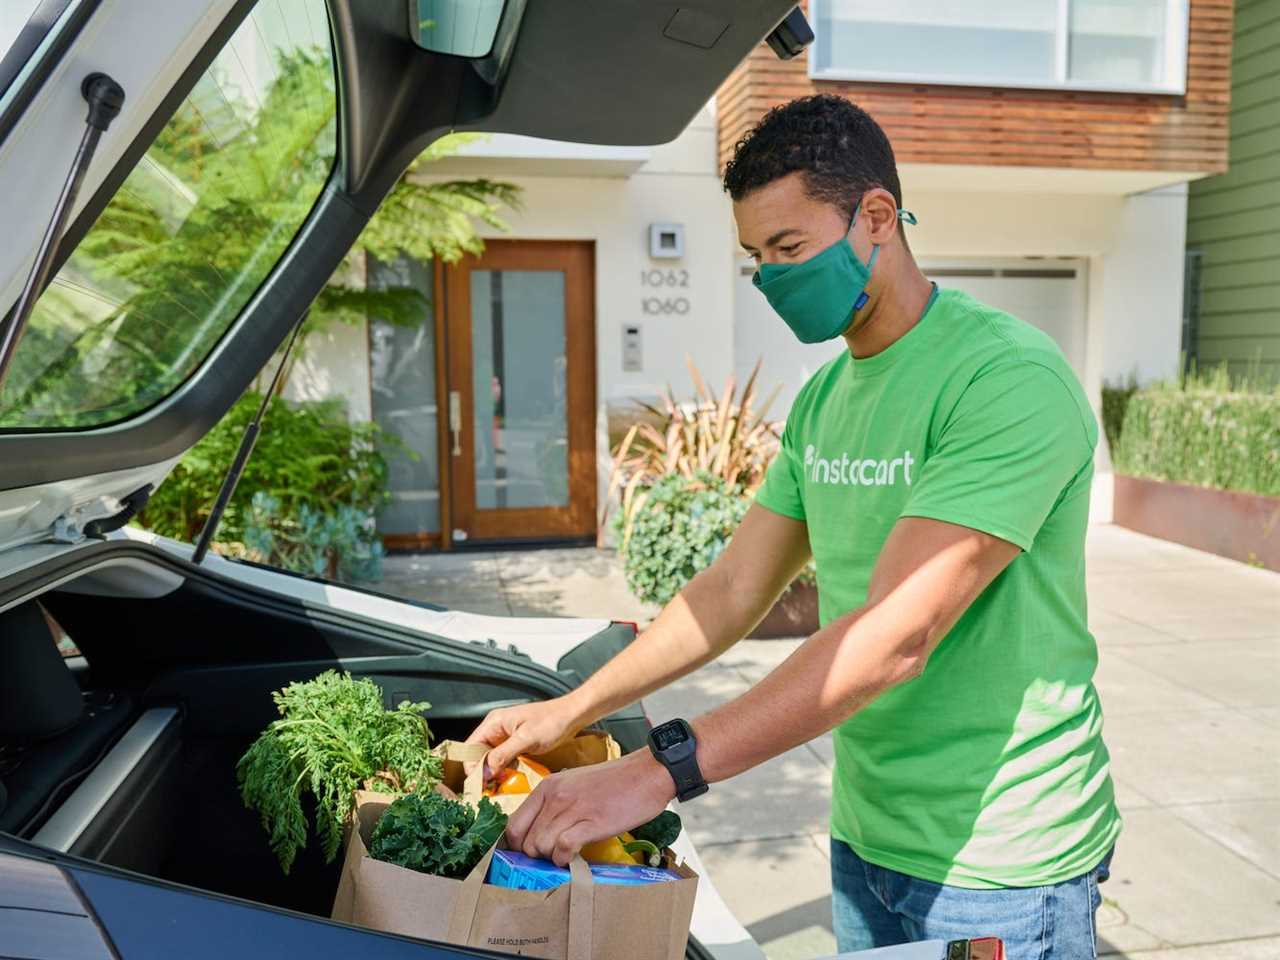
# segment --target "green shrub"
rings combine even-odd
[[[341,400],[293,403],[277,396],[268,408],[254,451],[219,526],[216,543],[241,545],[256,559],[293,570],[320,575],[333,571],[348,579],[375,578],[382,549],[373,524],[376,511],[387,499],[387,467],[379,447],[395,441],[372,423],[349,423]],[[188,542],[197,538],[248,424],[262,399],[261,393],[248,392],[179,463],[139,515],[139,524],[158,533]]]
[[[1121,385],[1104,384],[1101,392],[1102,403],[1101,407],[1103,427],[1109,450],[1114,453],[1118,445],[1128,404],[1131,398],[1138,388],[1135,379],[1131,377],[1127,382]]]
[[[616,514],[613,523],[619,535],[626,579],[631,590],[642,601],[665,605],[699,572],[709,566],[722,551],[745,514],[750,502],[741,489],[701,470],[691,479],[677,474],[662,477],[650,486],[632,512],[629,535],[622,538],[623,514]]]
[[[245,523],[244,544],[251,555],[284,568],[323,577],[331,575],[342,581],[374,581],[381,577],[381,562],[385,551],[378,535],[374,515],[350,504],[337,504],[328,509],[316,509],[306,502],[299,504],[296,516],[292,518],[282,512],[280,501],[261,489],[252,496],[249,519]]]
[[[1113,452],[1115,468],[1120,473],[1193,485],[1280,496],[1280,388],[1264,389],[1230,381],[1224,370],[1138,390],[1129,401],[1119,442]]]

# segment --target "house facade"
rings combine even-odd
[[[1229,164],[1227,173],[1190,184],[1187,235],[1188,291],[1184,339],[1190,356],[1201,366],[1226,363],[1231,372],[1280,383],[1280,274],[1275,265],[1280,256],[1280,4],[1274,0],[1241,0],[1235,10],[1231,81]]]
[[[688,356],[714,389],[762,360],[762,386],[781,390],[771,413],[781,419],[799,387],[840,345],[799,345],[751,284],[752,265],[737,245],[729,203],[718,175],[736,142],[770,106],[820,90],[849,97],[877,118],[895,146],[906,205],[920,222],[909,230],[912,249],[928,275],[1040,326],[1056,338],[1096,403],[1103,381],[1160,378],[1177,372],[1180,352],[1189,183],[1226,170],[1232,34],[1231,0],[1136,0],[1119,11],[1101,0],[1034,0],[968,4],[915,0],[888,5],[862,0],[810,0],[806,7],[817,38],[804,55],[782,62],[764,45],[744,61],[677,140],[655,148],[599,148],[505,136],[474,144],[431,168],[431,177],[486,176],[521,185],[524,205],[508,216],[510,232],[489,231],[486,253],[458,264],[404,263],[370,266],[367,283],[415,285],[432,301],[433,319],[414,331],[370,319],[366,329],[341,328],[313,347],[290,388],[295,396],[344,395],[353,416],[374,419],[398,434],[415,455],[392,464],[392,503],[379,520],[389,546],[432,549],[471,543],[591,539],[608,472],[610,432],[638,400],[652,400],[668,385],[689,396]],[[1102,450],[1094,519],[1110,519],[1109,458]]]

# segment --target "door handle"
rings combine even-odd
[[[460,391],[452,390],[449,394],[449,426],[452,437],[452,448],[451,452],[453,456],[462,456],[460,441],[462,426],[462,412]]]

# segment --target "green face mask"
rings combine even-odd
[[[834,339],[847,330],[856,312],[866,304],[868,296],[865,290],[878,254],[879,245],[873,245],[869,261],[865,264],[859,259],[847,237],[856,222],[860,204],[859,200],[845,236],[810,259],[797,264],[761,264],[753,277],[753,282],[802,343],[816,343]],[[899,208],[897,218],[911,224],[918,222],[912,213]]]

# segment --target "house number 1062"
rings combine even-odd
[[[655,269],[642,270],[642,285],[652,287],[688,287],[688,271],[683,269],[668,269],[664,270],[653,268]]]

